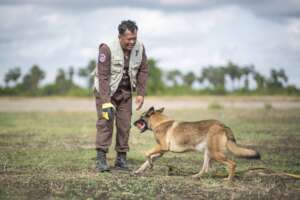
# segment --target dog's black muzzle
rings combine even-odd
[[[141,118],[137,120],[133,123],[135,127],[136,126],[140,131],[140,133],[141,133],[145,132],[148,128],[147,122],[142,118]]]

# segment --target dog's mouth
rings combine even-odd
[[[147,124],[147,123],[144,119],[140,119],[134,122],[134,126],[136,126],[140,131],[140,133],[142,133],[148,129]]]

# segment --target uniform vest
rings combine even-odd
[[[123,73],[125,73],[124,66],[124,55],[123,50],[120,44],[119,39],[117,39],[108,44],[109,49],[110,47],[111,55],[111,64],[109,82],[110,92],[110,96],[114,96],[113,95],[116,91],[122,79]],[[130,57],[129,64],[128,74],[130,78],[131,88],[133,91],[136,87],[137,79],[137,74],[142,61],[143,49],[143,44],[137,40],[135,45],[131,51]],[[94,71],[93,70],[92,75],[94,75],[94,88],[99,92],[98,68],[96,67]]]

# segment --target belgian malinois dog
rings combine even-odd
[[[204,151],[204,160],[202,168],[197,174],[193,175],[194,178],[200,177],[204,172],[207,173],[210,165],[210,161],[214,160],[227,166],[229,173],[227,180],[231,180],[235,173],[236,163],[225,156],[226,149],[228,150],[236,156],[244,158],[260,159],[260,155],[257,151],[239,146],[236,143],[232,130],[221,122],[216,120],[207,120],[191,122],[182,122],[176,121],[163,114],[164,108],[156,110],[152,106],[148,111],[142,114],[138,120],[133,123],[142,133],[149,129],[153,131],[157,144],[157,145],[146,153],[147,160],[133,173],[138,174],[144,172],[148,167],[152,168],[154,160],[160,157],[167,152],[175,152],[180,153],[190,151]]]

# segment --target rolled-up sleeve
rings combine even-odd
[[[99,95],[102,103],[110,102],[110,90],[109,85],[110,77],[111,53],[109,47],[105,44],[100,44],[99,47],[98,64],[97,62],[98,74],[97,74],[99,81]]]
[[[143,50],[142,61],[139,70],[137,74],[137,95],[141,96],[145,96],[146,92],[147,82],[149,71],[149,69],[145,49],[143,46]]]

